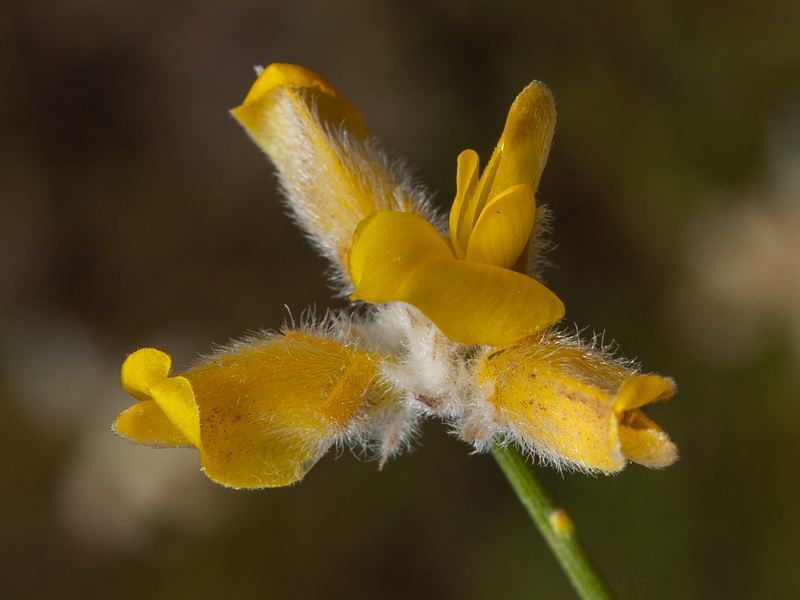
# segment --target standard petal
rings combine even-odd
[[[547,159],[555,127],[556,115],[554,100],[548,88],[542,82],[534,81],[519,94],[510,108],[505,126],[499,142],[481,177],[478,193],[484,203],[493,196],[510,187],[520,184],[527,184],[535,193]]]
[[[535,221],[536,208],[533,190],[527,185],[521,184],[510,188],[493,197],[481,213],[471,234],[465,260],[508,268],[512,267],[528,244]]]
[[[448,338],[455,342],[496,346],[507,344],[537,332],[561,319],[564,314],[564,305],[555,294],[539,282],[522,274],[495,266],[451,259],[444,259],[424,263],[408,275],[391,299],[405,301],[415,306],[436,324]]]
[[[374,403],[369,392],[375,376],[376,357],[341,344],[334,340],[309,334],[293,333],[285,336],[271,336],[235,345],[230,352],[214,357],[207,363],[186,373],[198,399],[203,441],[201,464],[208,477],[227,486],[238,488],[279,487],[298,481],[323,455]]]
[[[374,211],[386,209],[423,213],[427,210],[418,189],[409,183],[410,178],[396,177],[383,156],[368,139],[367,129],[360,114],[349,102],[337,94],[327,82],[312,72],[294,65],[276,64],[266,68],[259,77],[242,105],[231,112],[268,156],[277,169],[287,204],[301,227],[308,233],[321,252],[346,274],[347,253],[357,224]]]
[[[351,279],[356,289],[350,298],[376,303],[398,300],[397,292],[406,278],[423,264],[432,260],[455,259],[447,242],[430,223],[418,215],[393,211],[377,211],[362,221],[356,230],[349,256],[349,270]]]

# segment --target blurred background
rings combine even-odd
[[[660,473],[633,465],[616,477],[542,473],[555,499],[571,513],[593,554],[622,598],[800,598],[800,146],[800,3],[788,0],[757,2],[490,2],[479,0],[260,0],[146,2],[83,0],[31,0],[0,5],[0,596],[7,598],[267,598],[398,599],[573,598],[571,590],[490,457],[476,455],[432,421],[415,449],[379,470],[347,453],[327,456],[297,487],[257,492],[228,491],[203,478],[194,451],[135,448],[109,432],[113,417],[132,402],[118,386],[118,365],[135,348],[154,345],[172,353],[178,366],[246,331],[279,327],[289,314],[334,306],[321,274],[325,267],[282,213],[270,165],[226,112],[244,98],[259,63],[294,62],[318,71],[361,110],[385,149],[415,166],[417,175],[447,208],[455,192],[455,157],[467,147],[488,158],[514,96],[533,78],[547,82],[558,100],[559,125],[538,196],[556,215],[548,283],[568,305],[567,322],[615,341],[649,371],[673,375],[680,395],[648,412],[681,446],[682,461]]]

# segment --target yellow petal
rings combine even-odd
[[[156,349],[145,348],[131,354],[122,365],[121,372],[121,382],[124,389],[139,400],[153,400],[163,412],[167,418],[188,442],[199,448],[201,444],[200,439],[199,417],[194,395],[188,381],[182,377],[168,377],[171,366],[171,357]]]
[[[275,165],[287,203],[298,223],[311,237],[322,253],[347,273],[347,255],[357,223],[376,210],[390,209],[424,213],[423,205],[415,199],[417,192],[409,183],[398,180],[388,167],[385,159],[368,139],[368,133],[362,117],[350,103],[336,93],[329,83],[314,73],[295,65],[275,64],[266,68],[259,77],[242,105],[231,112]]]
[[[614,409],[618,414],[631,409],[635,409],[648,404],[664,400],[674,395],[675,387],[673,380],[655,375],[636,375],[626,379],[617,394]]]
[[[665,432],[657,425],[638,410],[634,410],[625,414],[619,424],[618,433],[623,454],[632,461],[651,468],[662,468],[672,465],[678,458],[678,451],[676,446]]]
[[[120,377],[121,385],[126,392],[141,401],[152,400],[151,387],[160,383],[165,379],[171,369],[171,358],[166,354],[156,349],[150,348],[145,348],[137,351],[128,356],[121,368]]]
[[[458,258],[462,259],[465,257],[472,229],[477,218],[476,209],[476,196],[475,191],[478,179],[479,158],[476,152],[468,149],[462,152],[457,158],[457,193],[450,212],[449,221],[450,236]]]
[[[564,316],[564,305],[551,291],[539,282],[522,274],[495,266],[451,259],[427,262],[408,275],[392,299],[404,301],[414,305],[436,324],[448,338],[455,342],[496,346],[507,344],[534,333],[557,322]]]
[[[447,242],[429,222],[415,214],[392,211],[377,211],[362,221],[356,230],[349,256],[349,270],[351,279],[356,289],[350,298],[376,303],[398,300],[397,291],[408,276],[426,262],[445,258],[454,259],[453,254]]]
[[[325,338],[296,333],[285,336],[272,336],[244,345],[237,345],[230,354],[224,354],[185,374],[198,398],[203,444],[201,463],[206,474],[215,481],[234,488],[279,487],[298,481],[344,433],[349,425],[371,405],[368,392],[375,376],[375,357]]]
[[[519,94],[512,105],[500,140],[481,178],[478,191],[480,208],[495,195],[510,187],[520,184],[527,184],[535,193],[547,159],[555,127],[556,115],[553,97],[548,88],[540,82],[534,81]]]
[[[514,265],[527,245],[534,225],[536,210],[533,190],[527,185],[522,184],[508,188],[491,199],[479,216],[469,240],[466,255],[466,260],[509,268]]]
[[[189,442],[169,420],[159,406],[152,400],[144,400],[130,407],[119,415],[113,426],[113,431],[135,443],[157,447],[169,447],[192,446]]]
[[[618,415],[619,425],[618,433],[623,452],[630,460],[652,468],[668,467],[678,459],[678,450],[667,434],[656,424],[637,409],[648,404],[665,400],[675,394],[675,385],[671,379],[653,375],[634,375],[625,380],[617,393],[614,405],[614,412]]]

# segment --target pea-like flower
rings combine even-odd
[[[408,444],[422,418],[438,417],[478,450],[510,442],[556,467],[613,473],[630,461],[661,468],[677,460],[675,444],[639,409],[673,395],[675,386],[669,378],[641,374],[636,367],[595,346],[554,330],[565,311],[560,299],[528,271],[539,262],[543,225],[535,194],[553,134],[555,114],[551,93],[540,82],[531,83],[513,103],[498,145],[479,178],[478,154],[468,149],[457,158],[457,193],[447,226],[431,207],[426,193],[378,150],[357,110],[318,75],[295,65],[275,64],[265,68],[234,115],[274,163],[290,214],[332,266],[338,291],[369,304],[370,310],[329,314],[319,323],[248,337],[208,357],[182,374],[171,375],[171,358],[157,349],[145,348],[130,355],[122,367],[122,385],[138,402],[119,415],[114,430],[136,443],[158,446],[193,446],[199,450],[201,467],[212,480],[236,488],[275,487],[297,482],[334,444],[373,449],[381,464]]]
[[[116,432],[138,443],[154,446],[194,446],[199,450],[201,465],[208,477],[227,486],[252,488],[283,486],[298,480],[342,437],[356,434],[355,430],[381,407],[382,392],[376,378],[377,358],[345,346],[323,333],[294,332],[284,336],[267,335],[213,356],[181,376],[169,377],[171,358],[159,350],[148,348],[133,353],[123,364],[121,378],[123,388],[140,401],[120,415],[115,425]]]
[[[553,325],[564,316],[564,307],[561,301],[541,283],[522,273],[527,270],[529,245],[536,219],[535,193],[549,150],[555,122],[554,104],[549,90],[539,82],[533,82],[519,95],[511,107],[503,134],[483,174],[478,179],[479,157],[473,150],[462,151],[457,162],[457,193],[449,218],[450,238],[443,237],[434,226],[418,215],[391,211],[377,211],[362,221],[356,230],[349,258],[349,272],[356,289],[351,297],[371,302],[404,301],[417,307],[453,341],[469,344],[499,345],[509,343]]]
[[[639,374],[623,361],[614,360],[603,349],[588,347],[570,338],[550,331],[528,340],[498,349],[486,349],[477,360],[477,377],[486,387],[487,400],[494,410],[493,417],[498,426],[511,432],[514,440],[547,462],[558,465],[566,460],[581,470],[613,472],[621,469],[627,460],[655,468],[668,466],[677,459],[677,449],[667,435],[639,410],[642,406],[669,398],[676,391],[672,380],[654,375]]]

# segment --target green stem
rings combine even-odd
[[[584,600],[610,600],[614,598],[614,594],[599,573],[577,535],[573,522],[564,510],[556,507],[525,460],[513,445],[502,446],[496,445],[491,451],[521,501],[553,552],[579,596]]]

